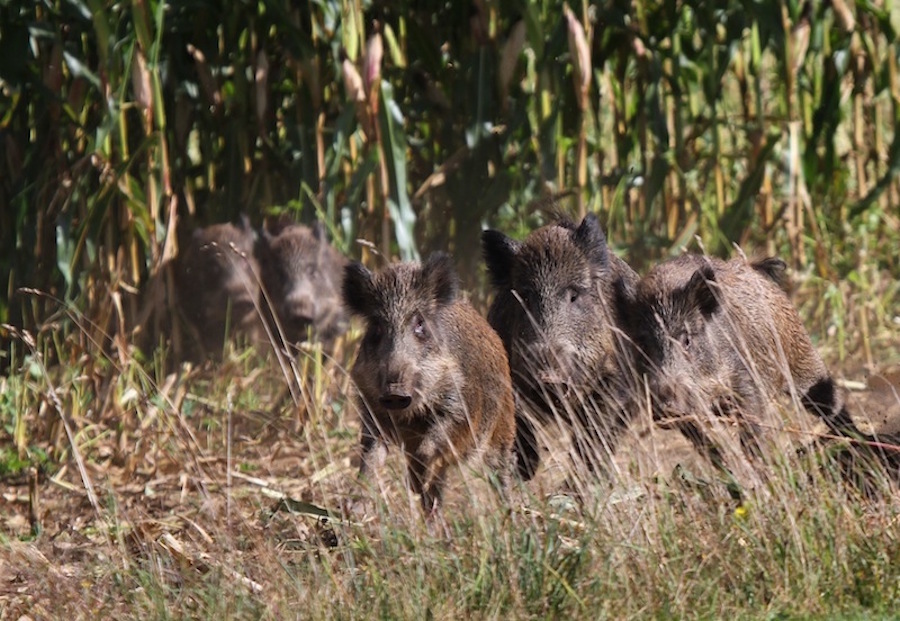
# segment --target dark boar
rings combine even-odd
[[[351,376],[357,387],[361,421],[362,477],[382,465],[389,443],[401,446],[406,454],[411,488],[420,495],[425,514],[430,514],[439,506],[446,469],[473,453],[482,452],[488,465],[496,470],[504,487],[508,484],[515,430],[514,403],[507,359],[498,336],[468,302],[458,295],[458,278],[448,255],[433,254],[425,264],[399,263],[374,274],[357,262],[346,266],[342,293],[349,311],[366,319],[367,327]]]
[[[516,447],[519,473],[526,481],[533,476],[540,460],[533,420],[546,421],[556,412],[573,423],[576,449],[590,467],[595,459],[610,455],[628,421],[618,404],[627,374],[626,348],[619,335],[612,306],[613,282],[621,282],[626,288],[638,280],[636,273],[623,261],[610,252],[596,216],[590,214],[578,225],[563,219],[532,232],[524,241],[516,241],[495,230],[483,231],[482,248],[496,296],[487,319],[500,336],[507,351],[518,401]]]
[[[319,222],[311,228],[296,224],[287,226],[274,236],[264,229],[260,243],[260,256],[264,286],[286,342],[292,344],[304,342],[310,334],[328,347],[347,329],[347,317],[342,305],[340,294],[342,271],[347,262],[343,255],[328,242],[324,226]]]
[[[759,454],[756,422],[778,393],[796,394],[805,408],[823,421],[832,433],[862,439],[871,439],[856,427],[843,403],[843,399],[818,352],[814,348],[794,306],[779,285],[785,265],[776,258],[751,263],[742,258],[725,261],[704,256],[684,255],[658,265],[650,270],[631,293],[620,287],[615,299],[637,350],[638,369],[646,375],[655,420],[672,423],[719,467],[725,469],[720,451],[698,423],[697,414],[734,415],[739,420],[741,443],[750,456]]]
[[[264,330],[258,309],[260,288],[259,283],[259,266],[254,254],[255,233],[245,217],[238,226],[230,223],[216,224],[195,230],[185,251],[176,264],[176,281],[180,308],[190,323],[205,355],[220,353],[227,337],[240,332],[252,341],[264,338]]]

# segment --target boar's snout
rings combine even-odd
[[[678,398],[676,387],[668,384],[662,384],[656,387],[656,393],[661,407],[665,410],[671,410],[677,406]]]
[[[314,322],[316,315],[316,305],[314,299],[308,295],[297,295],[288,297],[283,308],[283,315],[293,328],[303,331]]]
[[[388,410],[402,410],[407,408],[411,405],[412,397],[408,392],[401,387],[397,386],[391,386],[379,399],[380,404]]]
[[[563,361],[546,362],[540,367],[534,370],[533,374],[540,383],[557,385],[566,384],[570,381],[570,375],[567,366]]]
[[[650,385],[650,390],[654,400],[653,409],[653,417],[655,421],[660,422],[668,419],[688,415],[690,408],[688,402],[690,398],[688,384],[682,380],[655,381],[651,380]]]
[[[574,382],[575,363],[571,352],[563,345],[552,346],[545,343],[531,345],[522,353],[529,367],[530,374],[536,384],[547,387],[557,393],[567,392]]]
[[[559,369],[541,369],[536,374],[536,379],[538,383],[544,387],[544,389],[560,397],[567,397],[571,388],[569,374],[564,372]]]
[[[287,314],[288,320],[293,328],[303,331],[313,323],[315,315],[314,309],[310,307],[292,307]]]

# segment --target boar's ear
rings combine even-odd
[[[316,221],[312,227],[312,234],[318,245],[317,257],[319,261],[323,261],[327,255],[329,249],[327,229],[324,223],[320,221]]]
[[[490,279],[494,287],[501,290],[511,288],[512,284],[512,270],[514,261],[519,251],[521,244],[499,231],[490,229],[482,232],[481,240],[483,256],[487,265]]]
[[[698,308],[705,317],[709,317],[719,309],[719,301],[714,290],[717,284],[715,275],[711,266],[706,265],[695,272],[683,291],[686,296],[690,308]]]
[[[620,276],[613,281],[613,308],[620,325],[630,329],[634,322],[635,292],[633,287],[628,285],[623,277]]]
[[[273,254],[272,245],[275,238],[264,224],[261,228],[259,234],[254,241],[254,252],[263,265],[267,265],[275,259],[271,258]]]
[[[422,267],[422,276],[425,284],[430,290],[436,301],[440,306],[452,303],[457,297],[459,286],[458,276],[449,255],[441,252],[432,254]]]
[[[317,220],[312,226],[311,228],[313,236],[317,241],[323,242],[327,241],[327,228],[323,222]]]
[[[785,272],[787,268],[785,261],[776,257],[769,257],[755,261],[750,264],[753,269],[769,279],[781,288],[785,287]]]
[[[602,268],[606,268],[608,264],[608,247],[606,238],[600,226],[598,218],[595,214],[587,214],[579,226],[572,234],[573,241],[585,254],[592,263]]]
[[[257,239],[258,243],[257,245],[265,252],[269,252],[273,247],[275,240],[278,236],[278,233],[273,233],[271,229],[264,224],[260,229],[260,234]]]
[[[243,212],[241,212],[239,220],[239,224],[238,229],[250,236],[251,241],[254,243],[258,240],[258,235],[257,230],[253,228],[252,224],[247,214]]]
[[[360,263],[353,262],[345,266],[342,290],[344,304],[352,313],[362,316],[368,316],[372,312],[376,297],[372,272]]]

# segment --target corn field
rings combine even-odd
[[[125,337],[145,283],[162,274],[191,226],[248,216],[256,223],[284,213],[299,221],[325,220],[340,248],[356,257],[374,252],[407,259],[438,248],[454,253],[467,285],[480,283],[479,232],[485,225],[523,234],[546,217],[540,206],[553,197],[571,214],[600,213],[612,244],[638,267],[701,240],[707,252],[729,254],[733,243],[782,256],[796,268],[835,282],[866,266],[900,276],[897,260],[900,151],[899,7],[883,2],[761,0],[712,3],[492,1],[441,3],[334,0],[237,2],[229,5],[206,1],[8,0],[0,6],[0,270],[7,291],[0,299],[0,322],[30,328],[68,317],[62,310],[73,304],[90,322],[84,336],[104,345]]]

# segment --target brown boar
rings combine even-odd
[[[842,396],[810,339],[793,304],[779,286],[785,263],[772,258],[752,263],[740,258],[728,261],[697,255],[684,255],[653,267],[630,293],[621,285],[615,300],[636,348],[638,368],[646,376],[655,420],[675,426],[718,467],[725,469],[720,451],[698,422],[697,414],[731,415],[739,419],[741,444],[752,457],[759,453],[757,422],[779,392],[797,396],[806,409],[821,419],[832,433],[863,440],[873,440],[857,428],[844,405]]]
[[[425,514],[431,514],[439,506],[446,469],[477,451],[484,455],[486,463],[498,473],[502,487],[508,484],[515,430],[514,403],[508,364],[500,339],[483,318],[458,293],[458,278],[448,255],[435,253],[424,264],[398,263],[374,274],[358,262],[346,266],[342,295],[349,311],[365,319],[367,326],[351,376],[358,390],[358,403],[361,419],[361,477],[369,474],[383,463],[389,443],[401,446],[406,454],[411,490],[420,495]]]
[[[637,274],[623,261],[610,252],[596,216],[590,214],[578,225],[563,219],[532,232],[524,241],[516,241],[493,229],[482,234],[483,253],[496,294],[487,319],[501,337],[509,357],[518,402],[516,447],[519,473],[526,481],[534,475],[540,460],[533,421],[547,421],[556,413],[572,424],[576,450],[591,468],[598,459],[605,463],[629,420],[620,404],[628,374],[627,345],[621,341],[611,303],[614,281],[626,287],[637,282]]]
[[[322,223],[316,223],[312,228],[297,224],[289,225],[274,235],[264,229],[260,240],[259,251],[264,286],[271,306],[278,321],[272,333],[283,334],[286,343],[295,344],[305,341],[311,336],[330,348],[336,338],[347,329],[347,318],[340,296],[340,285],[343,268],[347,262],[343,255],[329,243]]]
[[[254,251],[256,236],[246,217],[239,224],[223,223],[195,229],[185,251],[176,264],[176,283],[180,310],[189,322],[205,355],[220,354],[226,338],[240,333],[253,342],[263,339],[265,334],[259,311],[259,267]]]

